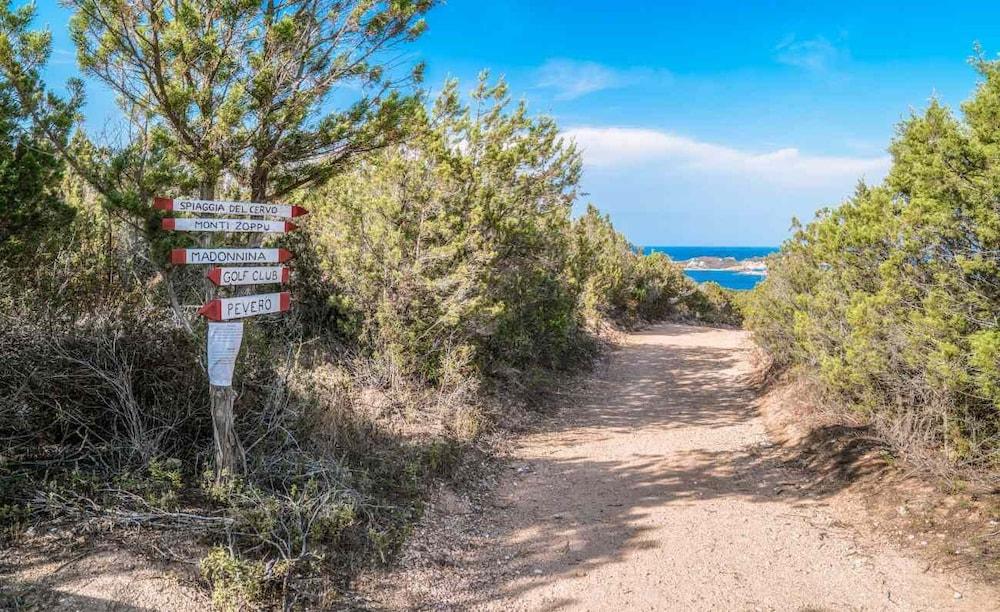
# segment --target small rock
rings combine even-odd
[[[954,599],[960,599],[962,598],[962,594],[958,592],[954,592],[954,596],[953,594]]]

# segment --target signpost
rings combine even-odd
[[[199,309],[198,313],[208,319],[207,349],[208,369],[216,455],[217,478],[239,474],[245,467],[243,452],[234,428],[232,377],[243,334],[243,319],[259,315],[288,312],[291,306],[290,293],[286,292],[241,296],[213,297]],[[178,248],[171,251],[171,264],[176,265],[213,264],[206,275],[215,287],[238,287],[262,284],[287,284],[290,270],[282,265],[260,265],[284,263],[292,259],[292,253],[282,248]],[[153,205],[158,210],[200,214],[291,218],[308,214],[303,207],[269,203],[165,198],[156,197]],[[167,231],[221,233],[283,234],[296,230],[296,225],[288,221],[268,220],[256,218],[214,218],[178,217],[161,219],[162,228]]]

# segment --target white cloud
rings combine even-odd
[[[784,148],[763,152],[753,152],[696,140],[691,138],[657,130],[620,127],[577,127],[565,131],[563,135],[577,142],[582,151],[585,163],[591,167],[618,168],[640,165],[662,165],[665,171],[732,176],[757,183],[796,187],[818,187],[841,184],[851,185],[862,176],[871,182],[881,179],[887,171],[890,161],[889,156],[869,157],[847,157],[804,154],[796,148]]]
[[[847,58],[848,54],[846,50],[837,47],[824,37],[820,36],[805,40],[799,40],[794,36],[788,36],[775,47],[775,58],[778,62],[816,73],[824,73],[832,71],[838,63]]]
[[[557,99],[568,100],[577,98],[593,92],[630,86],[644,79],[672,80],[672,75],[665,71],[642,68],[615,69],[593,62],[587,62],[563,59],[550,59],[536,71],[536,87],[554,90]]]
[[[57,47],[53,49],[50,59],[50,63],[53,65],[76,65],[76,55],[75,51]]]

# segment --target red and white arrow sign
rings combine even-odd
[[[272,216],[290,218],[304,215],[308,212],[304,207],[266,203],[188,199],[176,199],[157,197],[154,200],[154,208],[166,211],[187,212],[201,214]]]
[[[285,221],[275,221],[244,219],[213,219],[191,218],[165,218],[161,220],[163,230],[171,231],[200,232],[243,232],[266,233],[286,233],[295,230],[297,226],[293,223]]]
[[[194,264],[245,264],[249,263],[258,264],[282,263],[292,259],[292,252],[282,248],[216,248],[210,249],[188,248],[179,248],[171,250],[171,263],[175,265]]]
[[[216,286],[235,286],[277,283],[284,284],[288,282],[289,270],[283,266],[250,266],[248,267],[213,267],[206,275]]]
[[[199,311],[200,314],[213,321],[225,321],[272,313],[287,312],[290,308],[290,294],[286,292],[218,299],[214,299],[205,304]]]

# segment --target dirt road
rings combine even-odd
[[[795,485],[806,476],[775,456],[748,386],[750,347],[744,332],[663,324],[632,336],[588,385],[575,392],[547,429],[521,439],[509,475],[502,479],[492,507],[483,513],[466,510],[457,501],[415,540],[414,562],[383,605],[396,608],[531,610],[999,610],[1000,595],[992,588],[929,569],[927,562],[861,536],[843,517],[851,513],[843,501]]]

